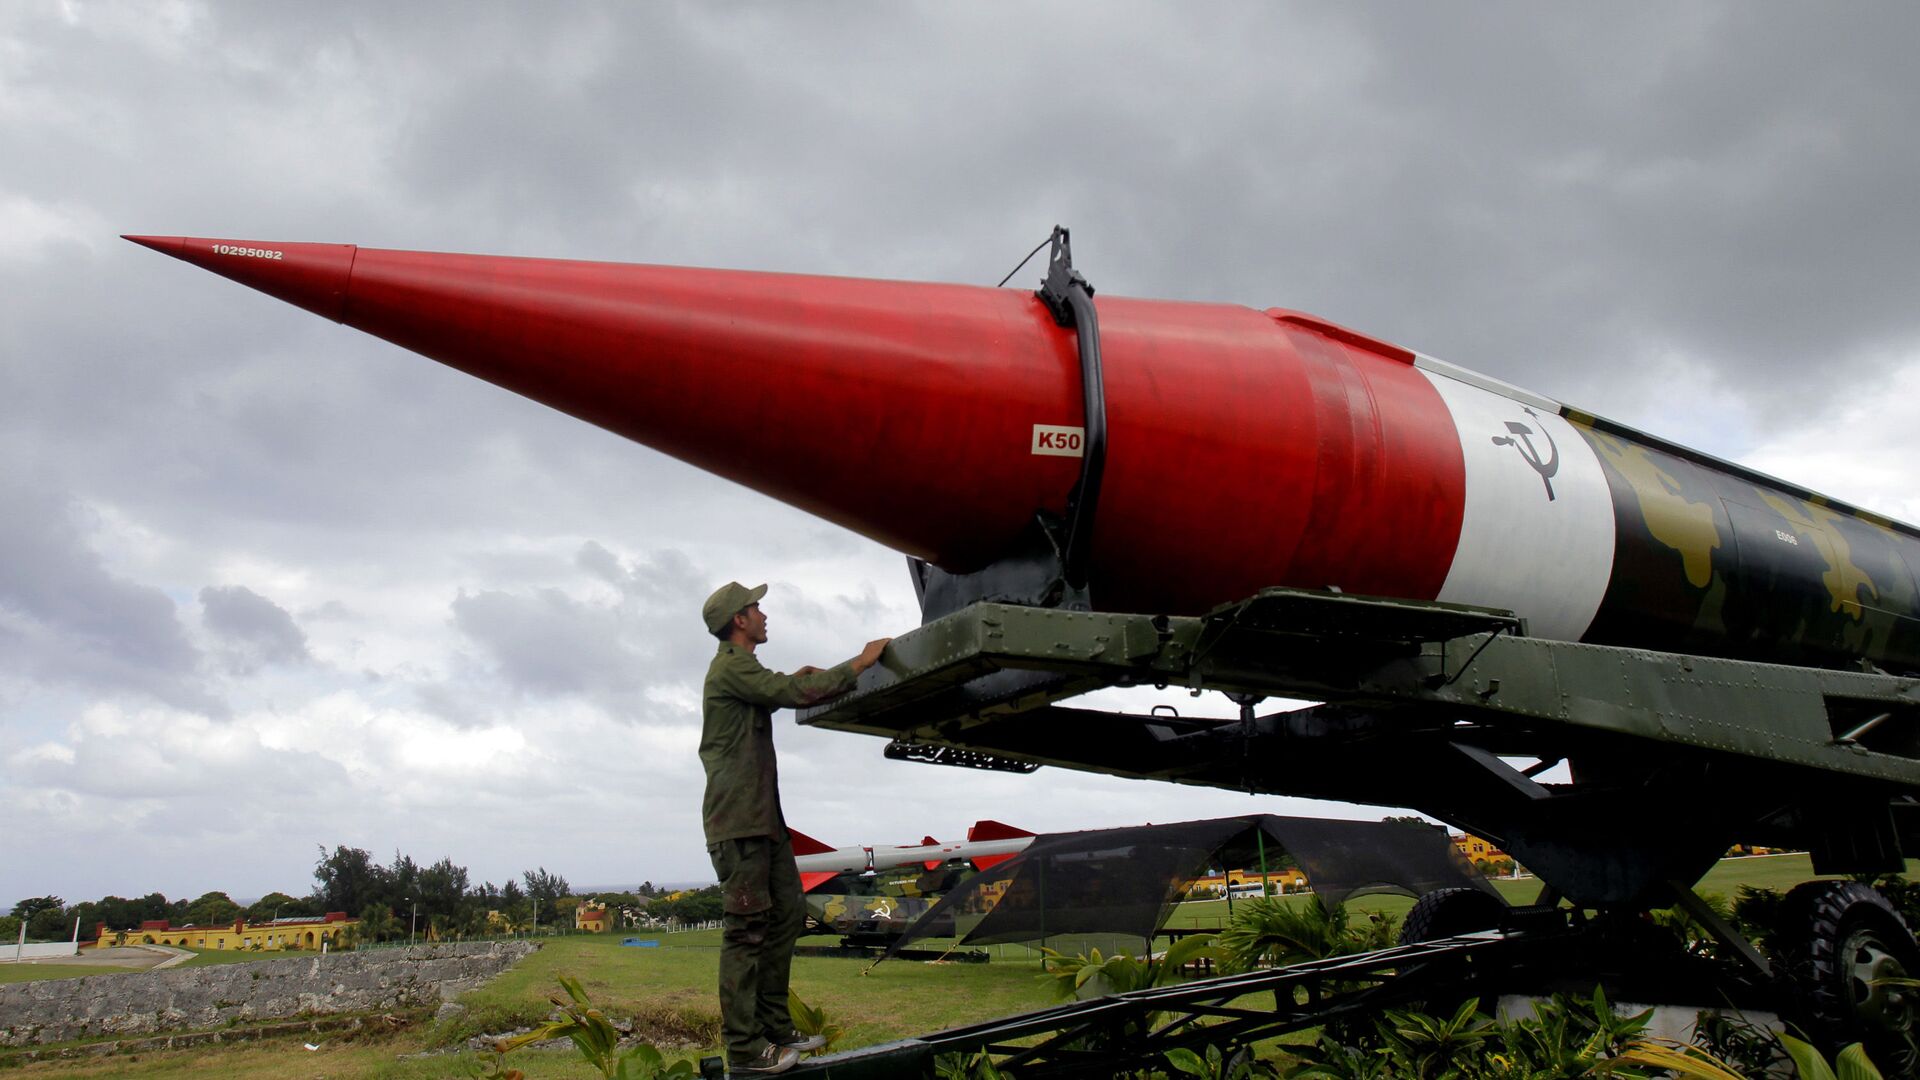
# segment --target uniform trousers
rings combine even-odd
[[[788,999],[793,948],[805,924],[805,906],[790,837],[782,830],[780,837],[754,836],[722,841],[709,847],[709,854],[723,893],[723,932],[719,971],[719,989],[723,1036],[729,1059],[742,1063],[763,1052],[770,1036],[783,1037],[793,1030]]]

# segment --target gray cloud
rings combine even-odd
[[[1770,3],[1573,12],[1514,3],[1432,13],[1396,5],[1106,5],[1097,24],[1065,6],[582,4],[555,11],[451,5],[100,2],[0,7],[0,268],[0,751],[30,756],[32,789],[8,788],[24,832],[71,835],[130,806],[150,828],[193,827],[192,771],[114,790],[61,765],[71,725],[131,698],[213,715],[234,701],[233,769],[325,788],[279,824],[376,849],[463,850],[438,808],[484,803],[489,851],[556,844],[490,786],[505,768],[543,801],[631,787],[640,767],[658,788],[620,805],[627,820],[686,820],[620,857],[655,879],[698,874],[697,785],[684,744],[708,652],[692,614],[719,579],[773,581],[770,665],[833,662],[913,611],[898,555],[513,395],[113,239],[118,231],[200,234],[992,283],[1057,220],[1075,227],[1076,259],[1102,292],[1304,308],[1724,454],[1834,445],[1830,430],[1894,385],[1889,369],[1920,363],[1920,217],[1908,188],[1920,162],[1920,75],[1904,54],[1920,13],[1889,7],[1859,18]],[[934,772],[879,762],[875,744],[795,731],[790,764],[822,832],[858,842],[870,797],[833,801],[849,761],[869,786],[957,820],[970,812]],[[995,812],[1036,824],[1108,824],[1116,802],[1165,819],[1180,802],[1079,777],[1052,799],[1010,781]],[[195,854],[258,881],[191,882],[204,888],[301,887],[310,850],[204,834]],[[284,771],[286,715],[337,734],[311,767]],[[195,627],[177,614],[207,582],[269,582],[274,597],[208,591]],[[644,752],[579,756],[525,728]],[[552,864],[602,865],[604,843],[582,841]],[[263,815],[275,804],[250,788],[225,818]],[[499,745],[455,768],[428,749]],[[377,806],[348,822],[317,806]],[[52,847],[35,860],[89,873]]]
[[[0,667],[28,679],[149,696],[172,705],[216,715],[225,707],[205,690],[196,676],[200,655],[184,634],[174,602],[159,589],[117,576],[108,570],[80,530],[76,506],[53,491],[0,474],[0,571]]]
[[[522,592],[491,590],[457,595],[451,606],[455,628],[483,649],[488,667],[517,692],[545,696],[581,695],[591,698],[629,721],[656,714],[644,698],[649,687],[697,679],[712,645],[698,634],[698,610],[708,588],[700,571],[678,550],[666,549],[625,561],[599,542],[587,541],[575,555],[575,568],[618,591],[614,597],[579,597],[553,584]],[[437,708],[451,709],[456,698],[443,690],[432,696]]]
[[[237,673],[246,674],[257,670],[261,664],[302,662],[310,659],[306,637],[288,611],[245,586],[206,586],[199,591],[203,624],[230,647],[229,663]]]

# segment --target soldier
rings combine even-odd
[[[768,586],[747,587],[732,581],[715,591],[702,607],[705,626],[721,641],[705,681],[700,754],[707,778],[703,814],[706,843],[723,892],[724,928],[718,983],[728,1069],[737,1076],[779,1073],[795,1065],[801,1052],[824,1045],[821,1036],[803,1036],[794,1029],[787,1005],[793,946],[806,921],[795,858],[780,806],[772,728],[772,710],[814,704],[850,691],[858,674],[875,663],[891,638],[873,640],[854,658],[825,671],[807,665],[790,676],[767,670],[754,655],[756,647],[767,640],[767,618],[758,605]]]

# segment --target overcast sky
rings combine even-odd
[[[1910,6],[1608,5],[1602,15],[1543,5],[735,4],[214,3],[14,0],[0,10],[0,906],[27,895],[306,891],[319,844],[451,858],[496,883],[540,864],[584,885],[710,877],[700,837],[697,690],[711,646],[697,626],[699,600],[725,579],[772,582],[770,665],[828,664],[918,620],[898,554],[528,401],[115,238],[129,231],[994,283],[1058,221],[1074,228],[1076,262],[1102,292],[1301,308],[1907,519],[1919,516],[1920,282],[1920,16]],[[885,762],[879,740],[780,726],[787,817],[801,830],[843,845],[954,836],[987,815],[1043,831],[1265,810],[1375,816],[1380,812],[1046,771],[1019,778]]]

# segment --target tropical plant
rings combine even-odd
[[[1105,958],[1096,947],[1088,953],[1071,956],[1049,949],[1042,949],[1045,973],[1039,977],[1059,1000],[1085,999],[1123,993],[1172,982],[1185,965],[1201,958],[1221,959],[1221,952],[1212,945],[1212,935],[1196,935],[1179,939],[1156,960],[1151,956],[1141,961],[1122,951]]]
[[[1378,937],[1386,921],[1370,921],[1364,929],[1350,928],[1348,911],[1344,905],[1327,906],[1316,893],[1301,904],[1277,898],[1256,898],[1239,905],[1228,927],[1215,938],[1223,956],[1222,969],[1233,974],[1267,964],[1280,966],[1361,951],[1368,942]]]
[[[1626,1068],[1636,1066],[1658,1070],[1674,1076],[1696,1080],[1751,1080],[1751,1076],[1736,1071],[1726,1062],[1698,1047],[1682,1047],[1651,1040],[1642,1040],[1629,1044],[1623,1052],[1606,1063],[1610,1071],[1618,1075],[1639,1075],[1625,1072]]]
[[[830,1018],[824,1009],[810,1007],[799,995],[789,989],[789,1011],[795,1030],[806,1036],[820,1035],[825,1041],[821,1046],[810,1052],[810,1056],[818,1056],[831,1052],[838,1041],[844,1034],[844,1029]]]
[[[1470,998],[1462,1004],[1450,1018],[1442,1019],[1422,1013],[1386,1010],[1380,1028],[1389,1055],[1405,1065],[1406,1075],[1418,1078],[1457,1075],[1461,1070],[1460,1060],[1477,1054],[1496,1028],[1494,1022],[1478,1015],[1478,998]]]
[[[1234,1053],[1225,1051],[1218,1045],[1208,1044],[1200,1052],[1185,1048],[1178,1048],[1164,1052],[1167,1063],[1180,1074],[1211,1080],[1258,1080],[1279,1075],[1278,1070],[1270,1063],[1257,1059],[1247,1052]]]
[[[1179,939],[1157,958],[1137,959],[1123,952],[1104,958],[1097,948],[1086,954],[1067,956],[1050,949],[1042,949],[1046,972],[1039,978],[1059,1000],[1086,999],[1129,992],[1174,982],[1185,965],[1201,957],[1220,959],[1220,953],[1211,945],[1211,935],[1198,935]],[[1087,1048],[1096,1050],[1158,1027],[1163,1013],[1158,1010],[1125,1019],[1117,1029],[1091,1033],[1083,1041]]]
[[[983,1050],[970,1055],[958,1052],[939,1055],[934,1062],[936,1080],[1009,1080],[1008,1075],[999,1070],[987,1052]]]
[[[1881,1080],[1882,1074],[1869,1057],[1861,1044],[1855,1043],[1843,1048],[1830,1064],[1812,1045],[1782,1032],[1780,1039],[1788,1054],[1792,1058],[1801,1080]]]
[[[1388,1011],[1375,1020],[1372,1029],[1350,1037],[1334,1027],[1325,1028],[1316,1046],[1299,1051],[1303,1061],[1289,1076],[1350,1080],[1429,1078],[1436,1080],[1551,1080],[1595,1076],[1641,1076],[1622,1056],[1632,1047],[1652,1044],[1641,1035],[1651,1011],[1624,1017],[1616,1014],[1598,989],[1587,1001],[1558,994],[1552,1001],[1535,1003],[1532,1016],[1508,1023],[1498,1023],[1477,1014],[1478,1002],[1471,999],[1446,1018],[1415,1012]],[[1711,1061],[1703,1052],[1692,1055],[1694,1060]]]
[[[1391,1062],[1385,1051],[1376,1046],[1359,1047],[1337,1038],[1329,1031],[1324,1030],[1314,1047],[1297,1050],[1303,1062],[1287,1074],[1289,1078],[1316,1078],[1320,1080],[1387,1080],[1391,1075]]]
[[[1726,1065],[1729,1071],[1756,1080],[1792,1080],[1797,1075],[1792,1062],[1773,1029],[1737,1014],[1714,1010],[1700,1013],[1695,1022],[1694,1044],[1706,1055]]]
[[[563,1037],[571,1040],[583,1058],[609,1080],[692,1080],[699,1074],[691,1061],[681,1060],[668,1065],[655,1047],[643,1042],[622,1052],[619,1048],[621,1034],[593,1003],[576,977],[561,975],[558,980],[570,999],[551,998],[561,1015],[524,1033],[500,1040],[496,1045],[497,1052],[503,1055],[535,1043]]]
[[[1499,1028],[1504,1049],[1513,1062],[1531,1071],[1515,1074],[1531,1076],[1579,1077],[1601,1070],[1602,1063],[1623,1053],[1629,1045],[1640,1040],[1641,1033],[1651,1019],[1651,1009],[1626,1017],[1616,1014],[1607,1000],[1603,988],[1596,986],[1591,998],[1584,1000],[1557,993],[1551,1002],[1535,1002],[1532,1016]]]
[[[1651,912],[1652,921],[1673,933],[1685,946],[1688,953],[1695,955],[1711,955],[1718,946],[1717,940],[1710,930],[1690,913],[1677,906]],[[1702,893],[1699,898],[1715,916],[1724,922],[1731,922],[1733,918],[1733,906],[1720,894]]]

